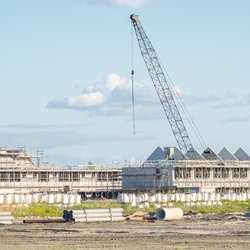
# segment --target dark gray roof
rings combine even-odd
[[[223,160],[232,160],[234,161],[238,159],[232,154],[224,147],[219,153],[218,156]]]
[[[147,161],[153,161],[162,160],[166,160],[167,157],[164,151],[158,146],[153,152],[147,159]]]
[[[194,155],[195,156],[191,157],[188,158],[187,154],[185,154],[186,157],[191,160],[205,160],[203,156],[198,153],[195,149],[193,149],[194,153]]]
[[[250,161],[250,156],[241,148],[239,148],[235,153],[234,155],[238,160],[243,161]]]
[[[217,160],[221,160],[221,159],[218,155],[213,152],[211,148],[208,147],[202,154],[202,155],[206,160],[211,161]]]
[[[167,157],[171,160],[187,160],[187,159],[178,148],[174,147],[173,149],[173,153],[169,158],[169,153],[171,148],[169,147],[164,147],[164,151]]]

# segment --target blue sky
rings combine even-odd
[[[131,158],[143,160],[158,146],[176,146],[175,141],[139,51],[137,42],[134,38],[134,47],[136,135],[132,133],[132,117],[130,76],[131,64],[131,24],[129,18],[131,13],[138,14],[145,30],[162,61],[175,86],[189,110],[207,145],[218,152],[225,146],[233,153],[240,147],[250,154],[249,132],[250,118],[250,46],[250,2],[246,0],[174,0],[39,0],[8,1],[0,0],[0,28],[1,32],[0,47],[0,146],[24,146],[33,153],[38,148],[45,151],[45,160],[58,164],[79,164],[88,162],[105,163],[118,160],[122,162]],[[201,146],[187,124],[191,140],[198,151],[202,151]]]

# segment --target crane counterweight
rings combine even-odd
[[[132,14],[130,15],[130,19],[131,19],[133,23],[137,23],[139,20],[139,16],[134,14]]]

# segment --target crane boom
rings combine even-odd
[[[160,62],[154,49],[141,24],[139,20],[139,16],[132,14],[130,17],[134,28],[142,56],[146,65],[147,69],[149,73],[161,103],[168,120],[173,133],[177,142],[180,151],[190,159],[195,159],[195,153],[190,139],[178,109],[166,77],[165,76],[161,66]]]

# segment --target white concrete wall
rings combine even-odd
[[[179,201],[184,203],[190,206],[197,205],[221,205],[223,201],[227,200],[236,201],[243,201],[250,200],[250,193],[241,193],[223,194],[211,192],[209,193],[203,192],[205,193],[189,193],[191,194],[177,193],[169,194],[159,193],[152,195],[148,193],[142,193],[138,194],[132,193],[119,193],[117,199],[118,203],[122,203],[127,204],[131,206],[138,206],[142,208],[147,207],[150,205],[160,206],[162,205],[173,205],[173,202],[177,202]]]
[[[9,193],[11,194],[0,194],[0,205],[13,204],[40,204],[44,203],[53,204],[72,205],[81,204],[81,197],[79,194],[75,194],[55,193],[49,193],[51,194],[46,193],[42,193],[24,194],[15,194]]]

